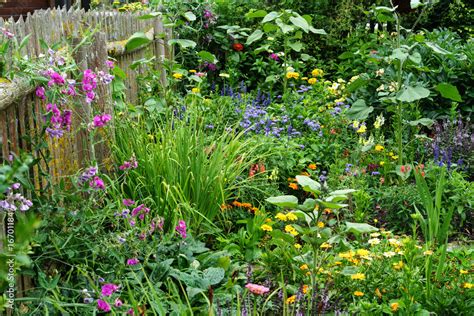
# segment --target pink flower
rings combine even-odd
[[[106,301],[100,299],[97,301],[98,307],[98,309],[105,312],[109,312],[111,311],[111,307],[110,306]]]
[[[93,90],[96,89],[97,85],[97,77],[90,69],[86,69],[83,74],[82,87],[83,91],[88,92]]]
[[[46,96],[45,95],[45,91],[44,87],[38,86],[36,89],[36,96],[43,100],[45,100]]]
[[[104,114],[100,115],[96,115],[93,120],[93,123],[94,127],[98,128],[103,127],[112,119],[112,116],[108,114]]]
[[[133,308],[131,308],[127,311],[127,315],[134,315],[134,311]]]
[[[96,176],[90,181],[90,183],[89,184],[91,188],[98,190],[103,190],[105,189],[105,185],[103,181],[100,177]]]
[[[140,262],[139,261],[137,258],[132,258],[127,260],[127,265],[132,265],[130,266],[136,265]]]
[[[264,286],[250,283],[248,283],[245,287],[251,292],[254,294],[258,295],[262,295],[270,291],[270,289]]]
[[[274,60],[277,61],[279,60],[279,58],[277,54],[275,53],[271,53],[269,57]]]
[[[123,201],[122,201],[124,205],[128,207],[136,203],[134,202],[136,201],[134,201],[130,199],[123,199]]]
[[[186,234],[186,224],[184,220],[180,220],[177,226],[176,227],[176,231],[180,234],[183,239],[185,239],[187,235]]]
[[[119,168],[120,170],[135,169],[138,167],[138,163],[134,155],[130,158],[130,161],[125,161]]]
[[[102,285],[101,290],[102,295],[107,297],[110,296],[118,290],[119,288],[117,285],[109,283]]]
[[[108,59],[105,63],[108,68],[114,68],[114,66],[115,66],[113,61],[109,60]]]
[[[116,307],[120,307],[124,304],[122,302],[118,297],[115,301],[114,306]]]

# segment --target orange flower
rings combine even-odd
[[[353,293],[355,296],[359,296],[360,297],[364,295],[364,293],[360,291],[356,291]]]
[[[286,304],[291,304],[295,302],[296,300],[296,295],[295,295],[288,297],[286,301]]]
[[[231,204],[236,207],[241,207],[242,205],[243,204],[237,201],[235,201]]]
[[[302,286],[302,290],[303,294],[307,294],[308,292],[309,286],[305,284],[305,285]]]
[[[308,168],[312,170],[315,170],[317,168],[316,164],[312,163],[308,165]]]
[[[291,189],[296,190],[298,189],[298,185],[295,183],[290,183],[289,186]]]

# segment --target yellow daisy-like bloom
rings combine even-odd
[[[422,253],[425,255],[432,255],[433,253],[433,251],[431,250],[427,250]]]
[[[299,218],[292,212],[291,212],[287,214],[286,215],[287,219],[290,221],[295,221]]]
[[[196,73],[197,71],[193,69],[189,70],[190,73]]]
[[[301,80],[306,81],[308,80],[308,77],[302,77]]]
[[[290,71],[291,72],[287,72],[286,77],[288,79],[295,78],[293,79],[298,79],[299,77],[299,73]]]
[[[316,170],[317,169],[317,165],[313,163],[312,163],[308,165],[308,168],[312,170]]]
[[[302,248],[301,244],[297,243],[295,243],[294,246],[296,249],[301,249]]]
[[[311,74],[312,74],[313,77],[323,76],[324,73],[323,70],[319,69],[314,69]]]
[[[356,254],[351,250],[349,250],[349,251],[341,253],[338,254],[339,257],[342,258],[350,259]]]
[[[466,270],[460,269],[460,274],[467,274],[470,273]]]
[[[318,220],[317,226],[320,228],[324,228],[325,226],[325,224],[323,222],[319,221]]]
[[[366,132],[367,131],[367,127],[365,125],[361,125],[357,131],[357,133],[360,133],[361,134]]]
[[[298,235],[298,233],[294,227],[290,225],[286,225],[285,227],[285,231],[288,233],[289,233],[294,236]]]
[[[384,166],[385,162],[386,161],[380,161],[379,165],[382,166]]]
[[[364,249],[358,249],[356,252],[357,255],[360,256],[367,256],[371,253],[368,250]]]
[[[308,270],[309,268],[307,264],[304,264],[300,266],[300,270]]]
[[[303,294],[307,294],[309,289],[309,286],[305,284],[305,285],[302,286],[302,290]]]
[[[400,306],[398,302],[393,302],[395,303],[391,303],[390,306],[392,312],[396,312],[399,308],[399,306]]]
[[[380,145],[376,145],[375,148],[376,151],[380,151],[379,152],[384,150],[384,146]]]
[[[380,233],[374,232],[376,233],[371,233],[370,236],[371,237],[375,238],[380,236]]]
[[[394,269],[399,270],[401,270],[404,266],[404,265],[403,261],[399,261],[398,263],[394,263],[393,265]]]
[[[355,291],[353,294],[356,296],[360,297],[364,295],[364,293],[360,291]]]
[[[357,273],[352,275],[351,274],[351,279],[354,280],[365,280],[365,274],[361,273]]]
[[[296,295],[295,295],[288,297],[286,301],[286,304],[291,304],[295,302],[296,300]]]
[[[317,81],[317,79],[315,78],[310,78],[309,80],[308,78],[308,82],[310,85],[314,85]]]
[[[332,247],[332,245],[326,242],[323,242],[320,246],[320,248],[324,249],[328,249]]]
[[[287,216],[285,214],[281,213],[277,213],[275,217],[276,218],[281,221],[287,221]]]
[[[179,73],[173,73],[173,76],[174,78],[179,80],[180,79],[183,77],[183,74]]]
[[[390,157],[394,160],[397,160],[399,156],[398,155],[394,155]]]
[[[271,232],[273,229],[270,225],[266,224],[263,224],[261,227],[262,230]]]
[[[463,288],[470,289],[474,286],[472,285],[474,284],[470,283],[467,282],[463,284]]]
[[[200,89],[196,87],[194,88],[192,88],[192,93],[200,93]]]
[[[371,238],[373,239],[369,239],[368,242],[371,246],[373,246],[379,244],[380,244],[380,239],[376,238]]]

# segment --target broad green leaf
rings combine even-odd
[[[277,18],[276,23],[280,28],[282,32],[282,33],[286,34],[293,31],[294,29],[294,27],[283,22],[279,19],[278,20]]]
[[[311,26],[309,27],[309,31],[315,34],[326,35],[327,35],[326,31],[323,29],[317,29]]]
[[[249,19],[254,18],[262,18],[266,16],[267,14],[268,13],[264,10],[256,10],[258,11],[253,11],[249,12],[244,16]]]
[[[299,52],[300,52],[303,46],[301,42],[293,42],[295,43],[290,43],[288,44],[290,48],[292,48],[294,51]]]
[[[210,53],[211,52],[205,51],[203,50],[198,53],[198,56],[204,61],[206,61],[210,63],[217,63],[217,59],[214,54]]]
[[[413,53],[408,56],[408,57],[412,62],[416,64],[420,64],[422,59],[421,54],[417,52],[413,52]]]
[[[424,126],[431,127],[434,123],[435,122],[431,119],[427,118],[423,118],[413,121],[409,121],[408,124],[412,126],[422,125]]]
[[[403,62],[404,61],[408,58],[409,54],[407,52],[405,48],[397,48],[396,50],[395,48],[390,56],[390,59],[397,59]]]
[[[268,33],[273,32],[279,29],[278,28],[276,25],[270,23],[266,23],[265,25],[264,23],[263,29],[265,33]]]
[[[307,54],[303,54],[305,53],[301,54],[301,56],[300,56],[303,61],[307,61],[313,58],[313,57]]]
[[[354,189],[343,189],[341,190],[336,190],[329,193],[331,195],[345,195],[358,191]]]
[[[195,41],[184,39],[172,39],[168,41],[168,45],[172,45],[177,44],[182,48],[193,48],[197,45]]]
[[[378,231],[378,228],[375,227],[365,223],[358,223],[346,222],[346,231],[358,234],[365,233],[369,233],[373,232]]]
[[[266,201],[277,206],[278,206],[286,208],[296,208],[298,205],[298,200],[295,196],[289,195],[283,195],[285,196],[270,197],[266,199]]]
[[[254,50],[255,54],[258,54],[264,51],[265,51],[269,50],[271,45],[269,44],[265,45],[264,45]]]
[[[348,117],[351,119],[356,120],[362,120],[366,119],[371,112],[373,112],[374,108],[372,106],[368,107],[363,99],[359,99],[353,103],[350,109],[346,112]]]
[[[439,54],[446,55],[452,55],[454,54],[442,48],[438,45],[434,43],[430,42],[425,42],[425,45],[432,49],[435,52]]]
[[[279,13],[274,11],[273,11],[269,13],[263,18],[264,19],[260,22],[263,24],[264,23],[270,22],[276,19],[279,15]]]
[[[264,33],[259,29],[257,29],[247,38],[246,45],[249,45],[256,41],[261,39]]]
[[[348,84],[347,89],[349,92],[353,92],[369,83],[369,80],[361,76],[354,81]]]
[[[290,17],[290,22],[291,20],[292,24],[303,30],[304,32],[308,33],[310,25],[308,23],[304,18],[300,16],[295,16],[297,17]]]
[[[452,85],[448,83],[441,83],[436,86],[436,90],[440,92],[441,95],[445,98],[447,98],[457,102],[462,102],[462,99],[456,86]]]
[[[313,198],[309,198],[305,200],[303,204],[299,206],[300,209],[304,211],[309,212],[314,210],[316,206],[316,200],[312,199]]]
[[[131,51],[137,48],[147,44],[151,42],[151,39],[143,32],[136,32],[128,39],[125,45],[125,49],[128,51]]]
[[[337,203],[324,201],[322,200],[318,200],[319,204],[321,205],[325,208],[336,209],[340,209],[344,207],[346,207],[349,205],[345,204]]]
[[[402,102],[412,102],[425,98],[429,96],[430,92],[429,90],[421,86],[406,86],[399,92],[396,98],[398,100]]]
[[[307,176],[298,175],[297,174],[296,179],[298,183],[303,189],[304,191],[309,192],[315,193],[315,194],[320,192],[321,186],[317,181],[313,180]]]
[[[421,0],[410,0],[410,7],[413,9],[415,9],[424,4],[421,2],[419,1]]]
[[[225,273],[224,269],[221,268],[211,267],[203,271],[203,277],[208,281],[210,285],[215,285],[219,283],[223,280]]]
[[[193,12],[189,11],[187,13],[186,11],[183,15],[186,19],[186,20],[190,21],[194,21],[196,20],[196,16]]]

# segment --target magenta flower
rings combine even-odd
[[[274,60],[277,61],[279,60],[279,58],[277,54],[273,53],[269,55],[269,57]]]
[[[114,68],[114,66],[115,66],[113,61],[109,60],[108,59],[105,63],[108,68]]]
[[[178,225],[176,227],[176,231],[180,234],[183,239],[185,239],[187,235],[186,232],[186,224],[184,220],[180,220],[178,223]]]
[[[132,265],[137,265],[139,262],[140,261],[136,258],[132,258],[127,260],[127,265],[134,266]]]
[[[262,295],[270,291],[270,289],[264,286],[259,285],[250,283],[248,283],[245,287],[252,293],[258,295]]]
[[[90,181],[90,183],[89,184],[91,188],[98,190],[103,190],[105,189],[105,185],[103,180],[100,177],[96,176]]]
[[[107,283],[107,284],[102,285],[101,290],[102,295],[106,297],[110,296],[114,293],[119,289],[119,286],[116,285],[111,283]]]
[[[82,85],[82,87],[83,91],[88,92],[93,90],[96,89],[97,85],[97,77],[90,69],[86,69],[83,74]]]
[[[98,308],[100,311],[109,312],[111,311],[111,307],[110,306],[106,301],[100,299],[97,301],[98,307]]]
[[[134,315],[134,311],[133,308],[131,308],[127,311],[127,315]]]
[[[44,87],[38,86],[36,89],[36,96],[43,100],[47,99],[46,98],[45,94],[45,90]]]
[[[112,116],[108,114],[104,114],[100,115],[96,115],[93,120],[93,123],[94,127],[99,128],[104,127],[112,118]]]
[[[130,199],[123,199],[123,201],[122,201],[124,205],[128,207],[133,205],[134,203],[135,205],[135,201],[134,201]]]
[[[119,168],[120,170],[135,169],[138,167],[138,163],[134,155],[130,158],[130,161],[125,161]]]

